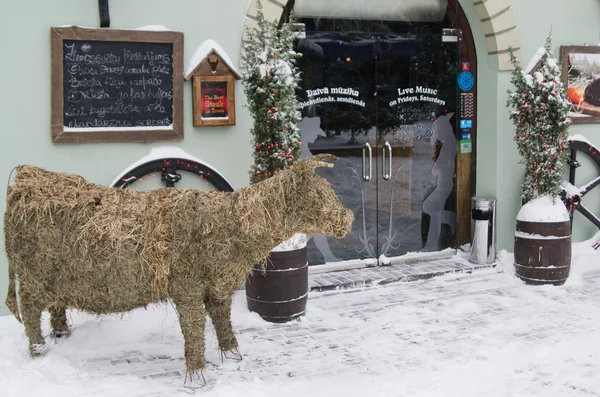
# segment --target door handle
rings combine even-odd
[[[384,180],[390,180],[391,176],[392,164],[392,149],[390,144],[386,141],[383,148],[382,155],[382,171]],[[387,170],[386,167],[386,148],[387,148],[389,152],[388,165]]]
[[[362,159],[363,175],[363,179],[366,181],[370,181],[372,178],[372,151],[371,147],[369,143],[365,143],[365,144],[362,151],[363,152]],[[368,150],[369,164],[369,169],[368,174],[367,176],[366,169],[366,150]]]

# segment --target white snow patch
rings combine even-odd
[[[544,75],[540,72],[535,72],[534,75],[535,80],[540,84],[542,84],[544,80]]]
[[[229,56],[221,46],[215,41],[211,39],[208,39],[200,44],[190,59],[186,68],[185,75],[185,79],[189,79],[196,68],[214,51],[232,71],[238,79],[241,75],[234,66],[234,64]]]
[[[211,169],[223,178],[231,185],[223,175],[216,170],[216,168],[205,162],[189,154],[179,147],[169,146],[153,147],[150,153],[132,164],[126,168],[111,182],[110,186],[113,186],[128,173],[139,166],[153,161],[168,158],[178,158],[199,163]]]
[[[278,252],[287,251],[291,251],[303,248],[307,245],[308,238],[307,234],[297,233],[289,239],[281,243],[270,251]]]
[[[584,136],[580,134],[573,134],[575,135],[570,135],[567,140],[570,141],[578,141],[586,143],[593,147],[595,146]]]
[[[357,259],[347,260],[335,262],[326,263],[321,265],[313,266],[309,266],[309,274],[313,274],[330,272],[337,271],[359,269],[378,265],[377,264],[377,259],[373,258],[368,258],[366,259]]]
[[[568,195],[571,196],[576,195],[580,193],[580,190],[575,186],[566,180],[561,183],[561,187],[565,190]]]
[[[515,233],[515,237],[517,237],[527,239],[531,239],[552,240],[556,240],[568,238],[571,236],[544,236],[539,234],[531,233],[527,233],[520,231],[516,231]]]
[[[144,26],[136,28],[136,30],[153,31],[171,31],[171,29],[161,25],[148,25]]]
[[[553,200],[551,196],[545,195],[534,199],[525,204],[518,213],[517,217],[517,221],[530,222],[547,223],[569,221],[570,220],[568,211],[562,201],[557,197]]]
[[[546,49],[544,47],[540,47],[536,52],[525,69],[524,70],[525,73],[530,74],[535,67],[542,59],[547,53]]]

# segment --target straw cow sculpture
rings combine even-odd
[[[52,172],[33,166],[18,166],[14,185],[9,187],[4,225],[6,251],[9,262],[9,289],[6,303],[13,315],[24,324],[31,357],[45,353],[45,344],[40,325],[42,311],[49,310],[52,332],[55,336],[68,335],[70,331],[65,310],[71,308],[99,315],[124,312],[152,303],[172,301],[175,305],[185,343],[185,360],[188,374],[192,375],[204,369],[204,337],[205,315],[209,315],[215,327],[221,352],[238,351],[230,320],[232,295],[256,264],[264,263],[272,248],[297,233],[324,234],[341,238],[350,231],[353,215],[337,198],[330,184],[314,172],[317,167],[332,167],[330,155],[319,155],[297,162],[294,167],[262,182],[228,193],[163,188],[147,192],[113,188],[90,183],[76,175]],[[18,305],[15,282],[19,280],[19,301]]]

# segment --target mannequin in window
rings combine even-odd
[[[436,140],[441,142],[441,148],[439,154],[432,167],[431,174],[436,177],[436,186],[432,193],[423,201],[423,212],[430,216],[430,221],[426,244],[420,251],[425,252],[438,250],[442,224],[448,224],[454,232],[456,225],[456,213],[444,209],[447,200],[453,189],[456,158],[456,140],[450,120],[454,115],[454,113],[448,113],[448,114],[440,116],[433,122],[433,129],[432,146],[435,146]]]

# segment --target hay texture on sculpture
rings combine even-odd
[[[220,349],[225,352],[238,348],[230,320],[232,294],[257,263],[264,263],[272,248],[297,233],[324,234],[341,238],[350,231],[353,215],[337,198],[330,184],[314,172],[316,167],[333,165],[322,160],[336,158],[330,155],[319,155],[297,162],[293,168],[262,182],[228,193],[163,188],[145,192],[112,188],[90,183],[76,175],[52,172],[33,166],[18,166],[14,184],[9,188],[4,223],[6,252],[9,260],[9,289],[6,303],[11,312],[24,324],[32,357],[44,353],[45,346],[40,327],[41,312],[49,309],[53,335],[69,334],[65,310],[71,308],[97,314],[125,312],[155,302],[170,300],[175,304],[185,342],[185,357],[188,374],[204,369],[204,336],[205,314],[209,315],[215,327]],[[20,284],[18,306],[15,284],[17,278]]]

